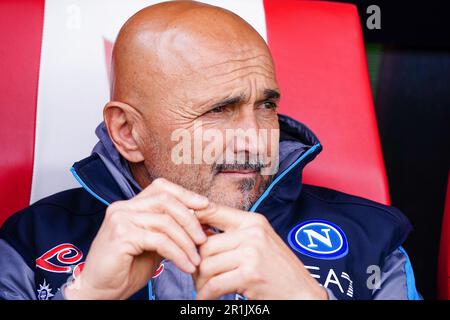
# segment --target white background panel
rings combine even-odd
[[[45,9],[37,108],[35,154],[32,188],[30,203],[62,190],[79,186],[69,171],[73,163],[89,155],[97,140],[94,131],[96,127],[102,120],[102,110],[109,97],[109,86],[104,44],[104,39],[114,41],[117,33],[122,25],[130,16],[143,7],[161,1],[123,0],[46,0]],[[262,0],[224,0],[203,2],[224,7],[236,13],[248,21],[266,40],[266,32],[264,11]]]

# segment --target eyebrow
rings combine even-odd
[[[213,109],[226,106],[235,105],[241,103],[245,100],[245,96],[244,94],[240,94],[240,95],[232,97],[226,98],[222,100],[217,103],[214,104],[209,108]]]
[[[272,99],[275,100],[280,98],[280,94],[277,90],[271,89],[265,89],[264,92],[264,100],[268,100]]]
[[[210,107],[212,109],[222,107],[239,104],[245,101],[245,95],[246,94],[242,93],[240,95],[232,97],[226,98],[214,104]],[[263,95],[263,99],[260,101],[271,100],[276,100],[280,98],[280,94],[277,90],[271,89],[265,89]]]

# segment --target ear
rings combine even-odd
[[[124,158],[130,162],[138,163],[144,161],[144,156],[139,147],[138,143],[140,139],[137,128],[137,121],[140,117],[139,113],[129,105],[121,102],[111,101],[105,105],[103,112],[104,120],[110,137],[115,147]]]

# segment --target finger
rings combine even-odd
[[[181,248],[178,247],[169,237],[164,234],[160,233],[156,233],[151,231],[140,229],[140,244],[142,248],[146,251],[155,251],[161,256],[167,259],[172,261],[179,269],[187,273],[191,273],[195,272],[195,267],[190,261],[188,257]]]
[[[248,219],[254,214],[214,203],[210,202],[208,206],[204,209],[199,210],[195,210],[195,214],[200,222],[203,224],[207,224],[225,231],[237,229]]]
[[[236,231],[227,232],[216,234],[208,237],[207,241],[202,245],[201,245],[199,249],[200,257],[203,259],[227,251],[233,250],[237,248],[241,244],[244,239],[242,232]]]
[[[200,257],[197,251],[196,245],[186,232],[170,215],[164,214],[150,214],[138,213],[130,216],[131,219],[136,225],[151,231],[157,231],[165,234],[171,238],[186,254],[194,265],[198,265],[200,262]]]
[[[197,293],[196,299],[198,300],[217,299],[221,296],[227,294],[236,292],[243,293],[243,289],[241,287],[241,278],[240,274],[239,269],[235,269],[225,273],[220,274],[209,279],[206,283]]]
[[[151,184],[136,196],[135,198],[143,198],[148,197],[157,192],[166,192],[171,194],[177,198],[180,201],[190,208],[195,209],[202,209],[208,206],[209,201],[207,197],[201,195],[182,187],[163,178],[159,178],[154,180]]]
[[[206,283],[209,279],[216,275],[230,271],[235,269],[239,267],[240,263],[242,263],[242,255],[236,250],[231,250],[233,251],[228,251],[203,259],[199,267],[199,271],[195,285],[198,292]]]
[[[199,245],[205,242],[207,238],[205,233],[200,223],[194,213],[182,203],[174,197],[169,194],[165,193],[147,198],[142,198],[133,202],[134,210],[139,210],[145,212],[151,212],[156,210],[160,213],[165,213],[171,216],[189,235],[193,239],[195,243]]]

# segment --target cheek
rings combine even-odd
[[[259,125],[260,125],[260,128],[273,129],[278,129],[279,127],[278,119],[278,115],[276,111],[272,109],[261,109],[256,111],[257,120]]]
[[[166,176],[169,171],[173,170],[174,163],[171,158],[171,151],[173,148],[174,142],[170,141],[170,132],[162,130],[160,132],[156,132],[153,130],[149,130],[145,138],[143,148],[144,150],[145,164],[148,169],[152,175],[157,176]]]
[[[260,132],[265,138],[265,141],[267,141],[269,151],[277,151],[279,141],[280,133],[279,127],[278,116],[272,113],[273,114],[260,115],[258,119],[258,124]],[[270,111],[266,112],[269,113]]]

